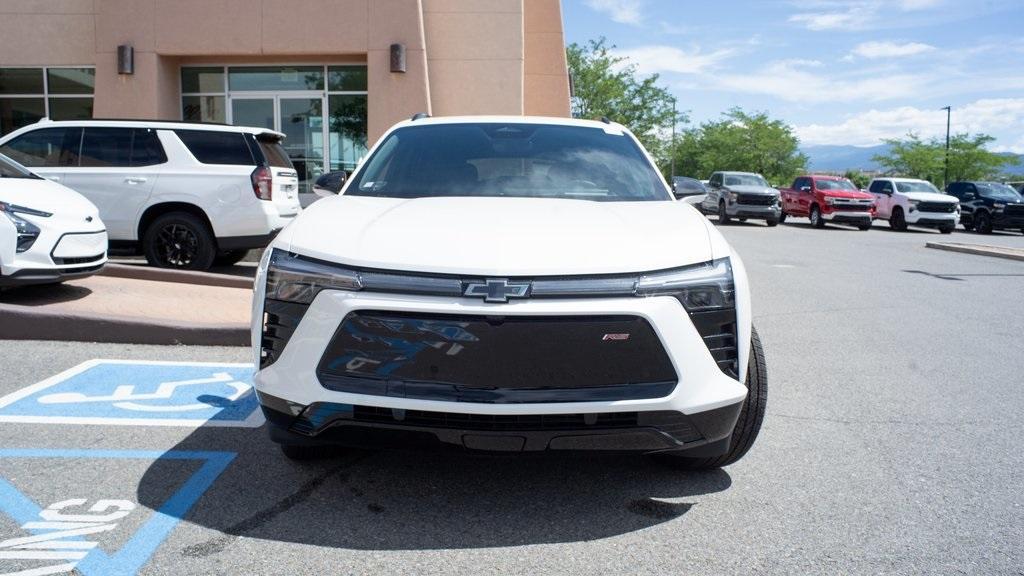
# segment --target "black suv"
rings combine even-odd
[[[1009,185],[996,182],[976,181],[961,181],[948,184],[946,192],[960,199],[961,213],[960,221],[966,230],[973,229],[979,233],[988,234],[994,230],[1017,229],[1024,233],[1024,198]]]

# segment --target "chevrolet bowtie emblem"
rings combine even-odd
[[[526,297],[530,287],[530,282],[510,282],[506,279],[488,279],[483,282],[471,282],[467,284],[464,294],[468,297],[483,297],[485,302],[498,303],[503,303],[508,302],[510,298],[522,298]]]

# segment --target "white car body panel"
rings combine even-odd
[[[872,185],[877,181],[888,182],[892,185],[893,191],[892,195],[876,192],[869,192],[875,197],[876,213],[876,219],[888,220],[897,206],[902,209],[906,223],[912,225],[923,219],[948,221],[952,226],[958,222],[960,214],[959,209],[952,212],[923,212],[919,210],[910,211],[910,200],[925,202],[938,202],[954,204],[960,204],[956,198],[947,194],[923,192],[900,192],[895,185],[900,182],[927,183],[923,180],[904,178],[876,178],[872,180]]]

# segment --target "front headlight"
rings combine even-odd
[[[4,214],[15,226],[17,233],[16,252],[21,253],[30,249],[37,239],[41,232],[40,228],[31,222],[16,215],[21,214],[46,218],[53,215],[50,213],[21,206],[10,204],[0,202],[0,213]]]
[[[921,201],[917,200],[909,199],[908,202],[910,210],[911,211],[912,211],[916,210]]]
[[[676,297],[690,313],[696,312],[729,309],[735,307],[735,288],[731,263],[727,257],[698,265],[669,271],[640,276],[637,282],[635,292],[639,296],[657,296],[670,295]]]
[[[285,251],[275,249],[270,256],[267,266],[266,277],[266,298],[271,299],[304,304],[309,304],[321,290],[327,289],[354,291],[362,288],[357,271],[309,259],[296,257]]]
[[[1006,204],[1004,203],[994,203],[993,206],[994,210],[998,212],[1003,211],[1004,208],[1005,210]]]
[[[824,199],[826,204],[831,206],[835,204],[837,198],[829,196],[826,196]]]

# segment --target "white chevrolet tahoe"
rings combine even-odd
[[[280,143],[285,135],[260,128],[170,122],[105,120],[59,121],[42,120],[0,138],[0,151],[44,177],[74,189],[96,205],[106,226],[112,248],[140,251],[155,266],[202,270],[214,265],[238,262],[249,249],[263,247],[300,212],[296,171]]]
[[[615,123],[547,118],[485,116],[410,120],[397,125],[384,135],[340,193],[312,204],[274,240],[257,272],[252,334],[257,370],[254,383],[272,436],[289,458],[314,456],[324,446],[444,446],[483,451],[514,452],[550,450],[639,451],[684,468],[711,468],[732,464],[747,452],[758,433],[765,408],[767,386],[764,357],[751,321],[751,301],[743,262],[706,218],[674,197],[649,156],[629,130]]]
[[[875,197],[876,219],[888,220],[890,227],[902,232],[910,225],[936,228],[945,235],[954,231],[960,215],[959,202],[955,197],[941,193],[929,181],[906,178],[885,177],[873,179],[868,190]]]

